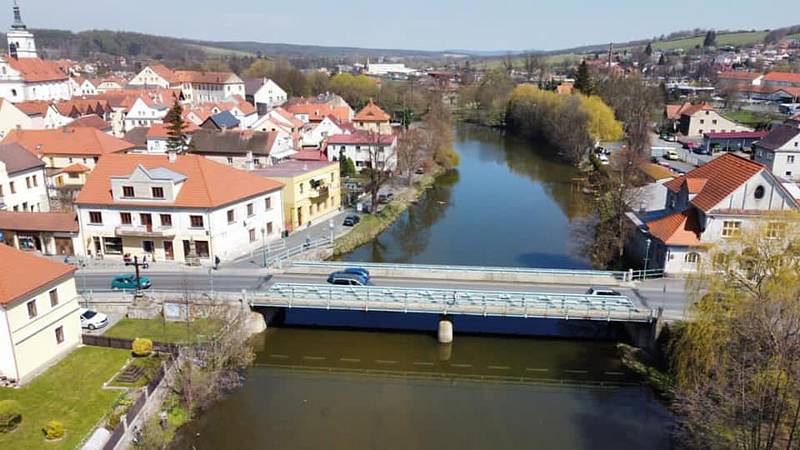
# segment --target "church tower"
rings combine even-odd
[[[9,56],[17,59],[30,58],[36,58],[37,54],[34,37],[32,33],[28,31],[26,25],[22,22],[20,9],[15,0],[13,10],[14,21],[10,29],[7,33],[8,49]]]

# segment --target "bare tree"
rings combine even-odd
[[[646,154],[650,146],[651,125],[654,123],[657,113],[663,105],[663,99],[657,87],[647,85],[641,77],[611,77],[598,86],[598,92],[605,101],[614,108],[618,119],[624,123],[628,144],[631,150],[640,155]]]
[[[406,182],[410,187],[414,171],[430,158],[430,153],[426,145],[427,141],[424,130],[416,129],[411,129],[403,132],[398,138],[397,157],[397,163],[399,172],[406,177]]]
[[[367,181],[366,190],[370,194],[371,202],[370,206],[372,211],[376,211],[378,202],[378,196],[381,188],[391,179],[392,174],[390,167],[397,157],[394,153],[389,151],[385,143],[387,136],[383,136],[376,132],[370,130],[369,135],[369,144],[367,149],[368,155],[368,167],[362,169],[362,173],[366,173]]]

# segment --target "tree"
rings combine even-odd
[[[672,369],[676,378],[675,402],[682,439],[692,448],[761,450],[798,449],[800,409],[800,226],[796,215],[775,215],[765,218],[762,224],[744,230],[740,236],[728,239],[712,249],[701,263],[699,273],[687,282],[693,302],[689,313],[692,317],[672,345]]]
[[[359,75],[355,76],[349,73],[340,73],[331,78],[329,86],[331,91],[339,95],[355,109],[359,109],[366,105],[370,99],[375,98],[379,92],[377,84],[371,79],[364,75]]]
[[[407,185],[411,186],[412,177],[416,169],[422,165],[425,160],[429,158],[430,153],[426,147],[427,140],[423,130],[420,129],[406,130],[398,137],[397,156],[398,171],[406,177],[406,181]]]
[[[342,149],[339,154],[340,174],[343,177],[349,177],[355,175],[355,166],[352,160],[345,155]]]
[[[703,43],[703,47],[705,48],[710,47],[714,47],[716,44],[716,32],[713,30],[708,30],[705,35]]]
[[[330,77],[325,73],[320,71],[315,71],[306,77],[307,81],[308,88],[310,95],[316,95],[323,94],[329,90]]]
[[[587,116],[587,130],[590,136],[596,141],[618,141],[624,137],[623,125],[616,119],[614,111],[598,96],[580,96],[581,105]]]
[[[593,91],[593,83],[592,78],[585,60],[584,59],[579,66],[575,79],[574,87],[580,92],[586,95],[592,95]]]
[[[598,93],[604,101],[614,108],[617,118],[623,122],[628,142],[629,148],[640,155],[645,155],[650,145],[650,135],[651,125],[655,122],[658,112],[663,105],[663,98],[657,87],[650,86],[640,77],[611,77],[598,85]]]
[[[377,208],[380,189],[391,179],[392,172],[386,169],[391,159],[397,155],[390,155],[382,143],[383,136],[373,131],[369,131],[369,144],[367,150],[367,159],[368,167],[362,169],[362,174],[366,175],[367,182],[365,187],[371,198],[371,211],[375,212]]]
[[[646,47],[645,48],[644,52],[647,57],[651,57],[653,53],[651,42],[648,42]]]
[[[181,153],[187,150],[190,146],[188,135],[186,133],[186,129],[188,125],[183,118],[183,109],[176,98],[173,105],[164,118],[164,123],[167,127],[167,149],[177,153]]]

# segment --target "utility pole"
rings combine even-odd
[[[127,262],[126,265],[133,265],[135,268],[136,296],[141,296],[140,271],[140,267],[145,269],[149,266],[147,262],[139,262],[138,256],[133,256],[133,262]]]
[[[264,267],[265,269],[267,266],[267,246],[266,233],[266,229],[262,227],[261,229],[262,239],[262,248]]]
[[[648,263],[649,257],[649,253],[651,242],[651,238],[648,237],[646,240],[646,250],[644,260],[644,264],[643,279],[646,279],[647,275]]]

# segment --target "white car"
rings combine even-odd
[[[108,325],[108,318],[105,314],[84,308],[79,309],[80,315],[81,327],[91,330],[102,328]]]
[[[591,287],[586,291],[586,295],[595,296],[609,296],[618,297],[623,295],[615,290],[603,287]]]
[[[597,156],[598,159],[602,165],[607,165],[611,162],[606,154],[601,154]]]

